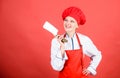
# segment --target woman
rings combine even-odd
[[[96,47],[90,39],[90,38],[82,34],[76,32],[76,30],[78,27],[79,26],[85,24],[86,20],[84,15],[82,11],[79,8],[75,7],[70,7],[66,9],[65,9],[63,13],[62,12],[62,17],[64,22],[63,23],[65,31],[65,34],[57,36],[52,40],[51,45],[51,65],[55,71],[56,70],[59,71],[59,78],[80,78],[87,77],[88,74],[95,75],[96,75],[96,69],[100,62],[102,57],[101,54],[101,53]],[[83,61],[84,63],[83,58],[84,58],[83,56],[84,54],[90,57],[91,59],[90,65],[86,68],[84,68]],[[66,42],[61,41],[65,38],[68,41]]]

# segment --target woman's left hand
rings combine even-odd
[[[86,69],[83,69],[82,73],[84,73],[82,74],[86,76],[90,74],[90,71]]]

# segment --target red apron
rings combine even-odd
[[[79,46],[82,48],[75,50],[67,50],[65,51],[68,57],[68,60],[66,60],[63,70],[59,72],[59,78],[88,78],[82,74],[83,66],[83,56],[82,47],[79,39],[77,34],[76,33],[77,40],[79,44]]]

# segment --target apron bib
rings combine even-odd
[[[80,48],[81,49],[73,50],[65,50],[66,53],[68,57],[68,60],[66,60],[63,70],[59,72],[59,78],[88,78],[82,74],[83,66],[83,57],[82,46],[79,39],[77,34],[76,33],[77,40],[79,44]]]

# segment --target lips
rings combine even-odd
[[[67,25],[64,27],[68,28],[72,28],[72,26],[71,25]]]

